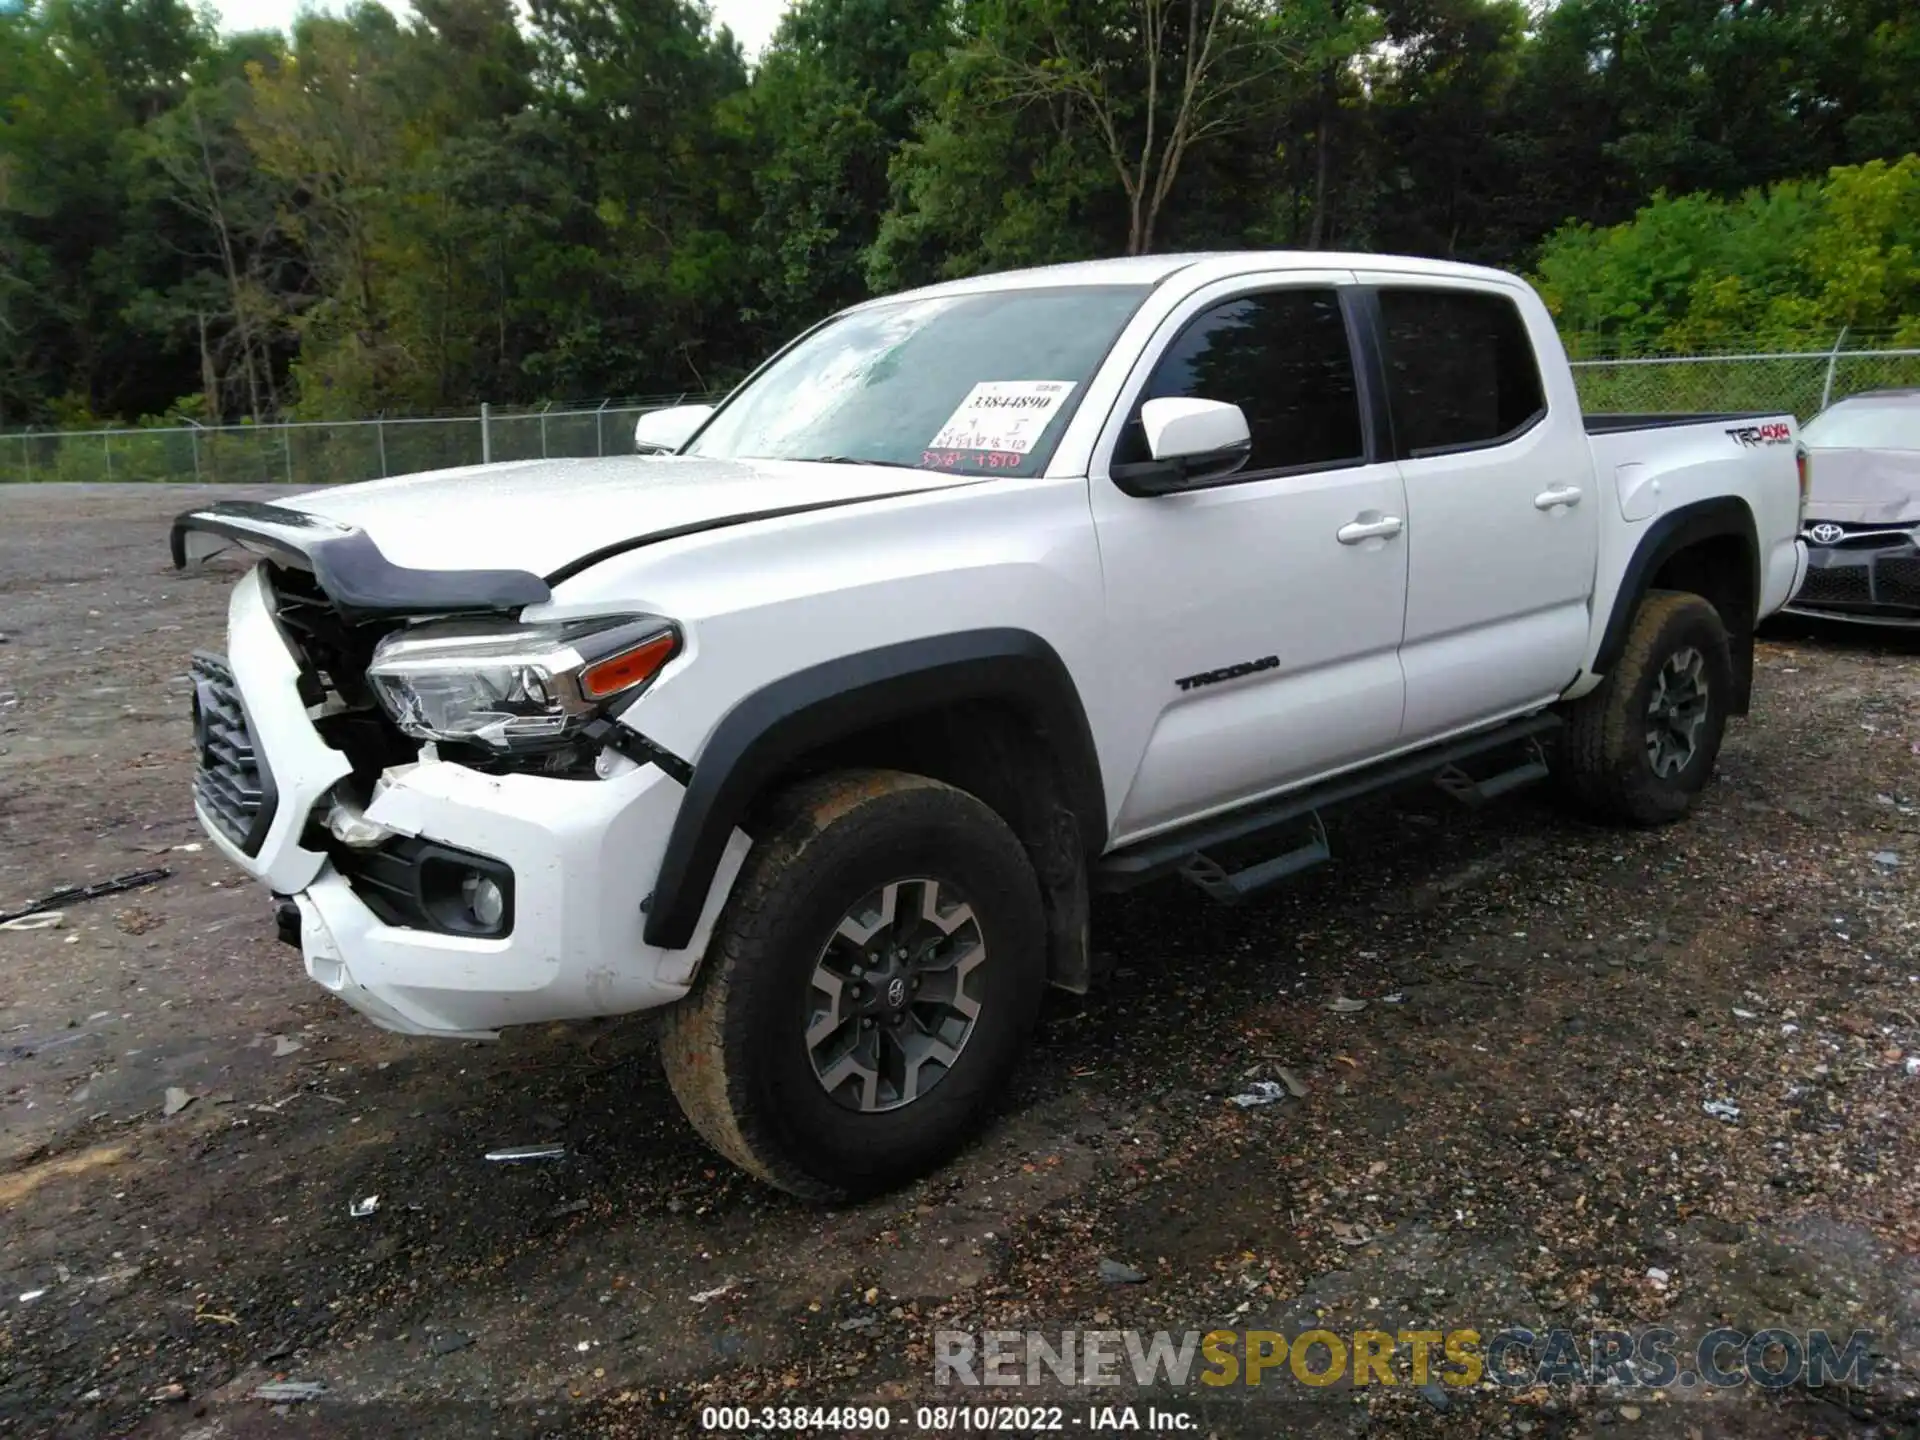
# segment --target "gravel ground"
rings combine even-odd
[[[1911,1436],[1920,1430],[1920,901],[1920,643],[1878,633],[1776,631],[1761,644],[1754,716],[1732,729],[1718,779],[1689,823],[1653,834],[1586,829],[1529,796],[1473,813],[1425,799],[1353,813],[1333,826],[1337,862],[1237,911],[1170,887],[1100,906],[1095,939],[1111,974],[1090,1000],[1056,1002],[1000,1121],[947,1171],[879,1203],[823,1212],[766,1191],[714,1160],[677,1116],[641,1021],[551,1027],[485,1046],[384,1036],[305,980],[256,891],[200,840],[190,812],[184,657],[219,640],[231,569],[179,576],[166,567],[164,520],[202,493],[182,488],[0,488],[0,910],[57,887],[164,864],[164,883],[69,909],[60,928],[0,934],[0,1433],[31,1435],[672,1435],[697,1432],[707,1404],[892,1403],[895,1433],[914,1433],[913,1401],[1063,1402],[1066,1430],[1091,1429],[1087,1391],[933,1389],[933,1331],[1007,1329],[1574,1329],[1873,1331],[1874,1377],[1864,1390],[1319,1387],[1097,1393],[1098,1404],[1154,1406],[1214,1435]],[[321,1399],[285,1407],[250,1398],[267,1380],[319,1381]],[[489,1165],[494,1145],[561,1143],[558,1163]],[[1229,1099],[1265,1079],[1285,1098],[1243,1109]]]

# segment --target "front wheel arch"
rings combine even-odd
[[[789,674],[744,697],[727,712],[700,753],[669,837],[647,908],[646,943],[662,949],[682,949],[691,941],[730,836],[750,818],[754,806],[815,754],[829,751],[836,743],[888,724],[980,702],[1002,705],[1020,714],[1044,740],[1082,854],[1097,854],[1105,844],[1106,802],[1091,727],[1070,673],[1054,647],[1033,632],[1010,628],[966,631],[914,640],[841,657]]]

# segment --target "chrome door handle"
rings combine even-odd
[[[1544,512],[1560,506],[1570,507],[1577,505],[1582,497],[1582,491],[1579,487],[1569,485],[1548,489],[1535,496],[1533,502],[1535,508]]]
[[[1335,534],[1339,542],[1346,545],[1356,545],[1370,539],[1391,537],[1400,534],[1404,527],[1404,521],[1398,517],[1385,516],[1375,520],[1356,520],[1340,528]]]

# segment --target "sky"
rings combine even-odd
[[[717,25],[726,24],[741,42],[749,60],[755,58],[768,41],[786,5],[786,0],[707,0]],[[213,7],[220,13],[222,29],[230,31],[273,28],[288,29],[297,10],[305,8],[334,11],[346,8],[340,3],[316,3],[312,0],[213,0]],[[390,8],[405,15],[409,8],[405,0],[385,0]]]

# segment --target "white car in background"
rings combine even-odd
[[[1920,627],[1920,388],[1866,392],[1834,403],[1806,425],[1801,437],[1811,456],[1811,491],[1804,534],[1810,552],[1806,581],[1788,608],[1792,613],[1871,624]]]

